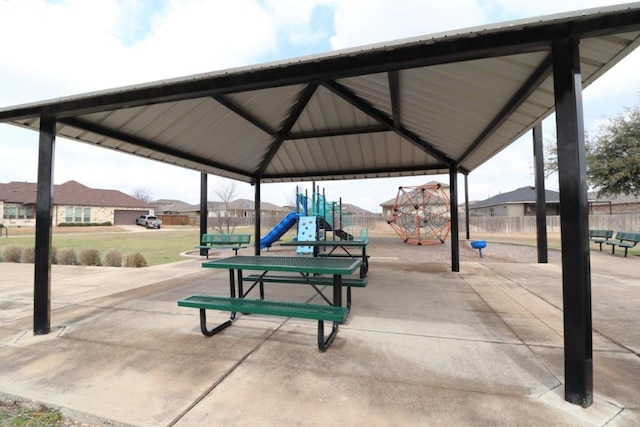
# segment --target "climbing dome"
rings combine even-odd
[[[411,187],[400,187],[393,208],[393,212],[388,219],[388,223],[405,243],[420,245],[443,244],[449,233],[451,220],[449,196],[441,184],[428,184],[423,186]]]

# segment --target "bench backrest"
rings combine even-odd
[[[201,240],[203,244],[246,244],[250,243],[251,238],[251,234],[203,234]]]
[[[640,242],[640,233],[626,232],[617,232],[616,235],[616,239],[630,241],[638,243]]]
[[[590,229],[589,232],[589,237],[610,238],[613,236],[613,230]]]

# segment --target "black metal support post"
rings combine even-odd
[[[451,225],[451,230],[450,234],[451,238],[451,247],[452,269],[453,272],[460,272],[459,251],[459,234],[457,190],[457,167],[452,166],[449,173],[450,185],[450,203]]]
[[[260,184],[260,180],[256,178],[255,187],[254,199],[255,211],[255,228],[254,232],[255,236],[255,255],[260,255],[261,250],[260,246],[261,224],[261,197],[260,190],[261,192]]]
[[[537,249],[538,263],[548,263],[548,257],[547,231],[546,216],[546,200],[544,174],[544,159],[542,129],[542,124],[540,123],[533,128],[533,143],[534,149],[535,171],[536,205],[536,219],[537,241]]]
[[[205,172],[201,172],[200,207],[200,232],[199,241],[198,245],[203,245],[203,242],[201,242],[202,236],[207,233],[208,227],[208,176]],[[200,255],[203,256],[207,255],[208,251],[207,249],[200,249]]]
[[[592,318],[590,260],[588,234],[588,208],[585,153],[579,49],[579,41],[571,39],[555,42],[553,49],[554,92],[555,100],[560,202],[562,261],[564,324],[565,398],[568,402],[587,407],[592,404],[593,394]]]
[[[54,187],[53,182],[53,171],[55,148],[56,120],[52,117],[41,117],[40,122],[39,145],[38,176],[36,202],[36,225],[34,271],[34,335],[42,335],[50,333],[51,268],[50,256],[52,243],[52,204]]]
[[[468,181],[468,174],[464,174],[465,194],[465,212],[466,234],[466,239],[469,240],[470,238],[470,223],[469,225],[470,220],[469,203]]]

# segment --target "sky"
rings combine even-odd
[[[0,0],[0,108],[82,93],[253,64],[480,25],[621,3],[603,0],[457,0],[443,2],[431,0],[6,0]],[[154,199],[175,199],[199,204],[201,173],[57,137],[56,142],[54,184],[75,180],[92,188],[113,189],[132,194],[137,189],[146,189]],[[640,103],[640,48],[583,91],[585,131],[593,133],[607,120]],[[529,132],[469,175],[469,199],[479,200],[534,184],[532,137]],[[448,183],[448,176],[432,176],[317,182],[329,200],[339,200],[379,214],[379,204],[395,197],[399,186],[420,185],[432,180]],[[0,183],[15,181],[37,182],[38,133],[0,123]],[[284,205],[293,201],[296,187],[311,191],[311,182],[280,184],[262,184],[261,201]],[[217,200],[214,188],[229,185],[229,180],[209,175],[209,200]],[[542,123],[545,143],[554,141],[555,117],[551,116]],[[238,198],[253,199],[254,189],[248,184],[234,181]],[[557,176],[550,176],[545,184],[547,189],[558,190]],[[463,191],[463,177],[458,178]]]

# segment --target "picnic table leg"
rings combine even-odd
[[[335,338],[338,332],[339,326],[339,322],[333,322],[332,329],[330,334],[325,341],[324,336],[324,321],[320,320],[318,322],[318,346],[320,351],[324,352],[331,344]],[[333,279],[333,306],[342,306],[342,276],[339,274],[334,274]]]
[[[366,252],[366,248],[364,245],[362,248],[362,254],[363,262],[360,269],[360,278],[366,278],[368,273],[368,260]]]
[[[325,352],[328,347],[330,346],[338,332],[338,328],[339,322],[333,322],[332,330],[329,336],[325,341],[324,336],[324,321],[319,319],[318,324],[318,346],[321,352]]]
[[[243,298],[244,297],[243,286],[243,277],[242,270],[240,269],[237,270],[238,290],[238,294],[240,298]]]
[[[236,312],[231,312],[229,320],[228,320],[214,328],[210,330],[207,327],[206,313],[206,309],[201,308],[199,311],[200,313],[200,327],[201,331],[204,336],[210,337],[216,334],[226,328],[232,325],[234,320],[236,316]],[[230,296],[235,298],[235,291],[234,274],[233,270],[230,270]]]
[[[232,325],[234,320],[235,320],[236,312],[231,312],[229,320],[228,320],[214,328],[210,330],[207,329],[206,322],[206,309],[200,309],[200,326],[202,334],[208,337],[212,336],[226,328]]]

